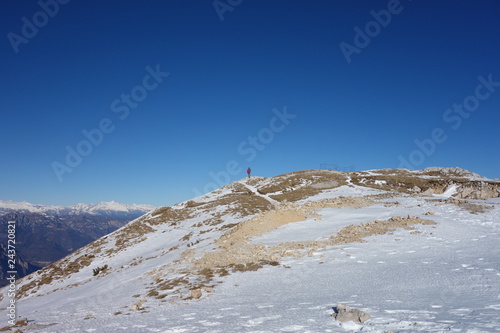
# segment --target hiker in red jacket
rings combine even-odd
[[[248,178],[250,178],[251,170],[251,169],[249,166],[247,170]]]

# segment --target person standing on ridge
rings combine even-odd
[[[248,178],[252,177],[250,176],[251,174],[251,169],[249,166],[247,170]]]

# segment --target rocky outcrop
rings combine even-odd
[[[457,192],[454,196],[458,198],[467,199],[484,199],[495,198],[500,197],[500,182],[496,182],[476,181],[472,181],[467,183],[462,184],[457,190]]]
[[[202,292],[200,288],[198,288],[190,290],[190,294],[193,299],[197,299],[201,298],[202,294]]]
[[[468,170],[457,167],[429,167],[422,170],[422,173],[438,173],[444,176],[464,177],[485,178],[478,174],[468,171]]]
[[[334,312],[332,315],[337,321],[344,322],[352,321],[356,323],[363,323],[370,318],[369,314],[360,310],[351,308],[347,305],[343,304],[339,304],[334,308]]]

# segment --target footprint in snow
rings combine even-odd
[[[452,309],[448,312],[451,314],[456,316],[463,317],[469,315],[473,313],[473,310],[466,308],[462,308],[458,309]]]
[[[248,320],[246,326],[253,326],[260,325],[266,321],[272,320],[276,320],[282,317],[280,316],[282,315],[274,315],[276,316],[265,317],[261,317]]]
[[[218,326],[222,324],[221,322],[212,322],[205,320],[201,320],[203,321],[198,321],[198,323],[202,324],[204,326],[209,327]]]
[[[280,329],[280,331],[287,332],[293,332],[304,331],[302,330],[306,327],[299,325],[291,325],[284,327]]]
[[[184,317],[187,316],[193,316],[197,314],[198,313],[189,313],[181,315]]]
[[[316,306],[312,307],[308,307],[307,310],[317,310],[324,309],[324,306]]]
[[[398,300],[385,300],[385,302],[392,303],[403,303],[402,301]],[[389,311],[390,311],[391,310],[386,310]],[[387,312],[389,313],[391,312]]]

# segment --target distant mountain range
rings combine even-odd
[[[31,273],[60,259],[95,240],[112,232],[155,208],[149,205],[129,205],[113,202],[104,202],[96,204],[78,204],[70,206],[46,206],[24,202],[0,201],[0,230],[8,230],[8,221],[15,221],[16,231],[16,269],[19,278]],[[5,277],[8,270],[6,265],[7,251],[5,246],[0,246],[0,258],[3,263],[0,267],[0,287],[7,284]],[[7,232],[0,232],[0,245],[7,244]]]
[[[43,213],[54,216],[65,216],[82,215],[108,217],[129,218],[131,217],[136,218],[156,208],[150,205],[128,204],[123,204],[112,201],[108,202],[102,202],[95,204],[83,204],[81,203],[69,206],[61,206],[51,205],[49,206],[24,202],[4,201],[0,200],[0,215],[13,212]]]

